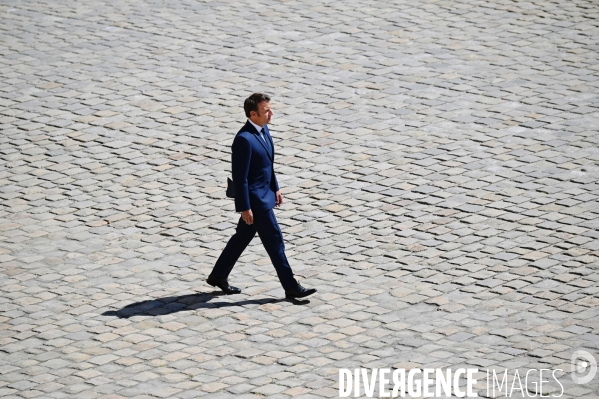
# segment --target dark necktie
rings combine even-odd
[[[267,152],[270,154],[268,155],[272,154],[272,149],[269,141],[265,134],[264,129],[261,129],[260,132],[261,133],[266,146]]]

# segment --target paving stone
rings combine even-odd
[[[335,398],[339,367],[400,367],[567,368],[573,351],[598,349],[599,213],[597,45],[597,11],[582,0],[531,3],[464,1],[281,2],[263,6],[242,2],[140,2],[110,7],[96,0],[77,2],[13,2],[2,5],[0,91],[0,397],[104,398],[209,397]],[[225,192],[233,136],[245,119],[241,102],[254,90],[270,93],[275,114],[271,127],[277,151],[276,170],[286,202],[277,212],[291,264],[303,284],[318,288],[319,294],[297,303],[285,301],[270,261],[256,237],[229,278],[244,294],[227,298],[204,282],[239,218]],[[564,374],[565,396],[597,398],[597,385],[573,385]]]

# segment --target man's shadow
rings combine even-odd
[[[119,310],[104,311],[103,316],[113,316],[126,319],[137,315],[154,316],[166,315],[182,311],[188,311],[192,310],[221,308],[234,306],[253,305],[251,304],[261,305],[271,303],[290,302],[296,305],[304,305],[311,302],[308,300],[292,300],[284,298],[271,298],[251,299],[234,302],[213,301],[226,294],[219,291],[193,294],[160,298],[152,300],[147,300],[130,304]]]

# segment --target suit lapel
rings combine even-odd
[[[272,149],[273,147],[273,154],[271,154],[271,153],[266,146],[266,143],[260,138],[259,133],[253,125],[248,121],[245,126],[248,126],[250,132],[252,132],[257,141],[260,143],[265,150],[270,160],[273,161],[274,157],[274,147],[272,144],[272,139],[271,141],[270,136],[268,133],[268,128],[264,129],[264,134],[266,139],[270,140],[271,146]]]

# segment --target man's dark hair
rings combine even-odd
[[[270,102],[270,98],[268,95],[261,93],[254,93],[245,100],[244,105],[244,109],[246,117],[250,118],[250,112],[253,111],[259,114],[258,106],[262,101]]]

